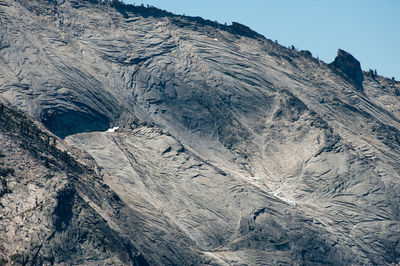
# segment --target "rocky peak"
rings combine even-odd
[[[360,63],[358,60],[349,53],[341,49],[338,49],[337,55],[334,61],[328,65],[333,69],[333,70],[342,76],[354,85],[358,90],[363,90],[362,81],[363,83],[363,76]]]

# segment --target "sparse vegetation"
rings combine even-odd
[[[4,167],[6,168],[0,167],[0,197],[2,197],[6,194],[11,192],[10,191],[8,188],[7,180],[6,177],[10,175],[14,175],[15,171],[13,168]]]
[[[3,266],[8,264],[8,260],[5,258],[1,258],[0,261],[0,266]]]
[[[20,254],[17,253],[10,256],[10,258],[11,262],[15,264],[23,264],[21,265],[25,264],[24,261],[24,256]]]
[[[122,6],[126,4],[122,1],[118,0],[103,0],[102,3],[102,4],[107,5],[114,6],[114,7],[118,6]]]
[[[375,69],[376,70],[369,69],[369,72],[368,73],[371,78],[375,78],[377,75],[377,70]]]
[[[123,16],[127,17],[129,12],[136,13],[146,17],[150,16],[155,17],[172,17],[177,19],[171,21],[180,25],[187,25],[186,22],[188,21],[201,24],[202,25],[207,25],[221,29],[239,35],[253,38],[258,37],[265,38],[262,35],[254,31],[246,26],[236,22],[232,22],[232,25],[226,25],[226,23],[222,24],[216,21],[212,21],[198,17],[194,17],[186,16],[185,14],[181,15],[176,15],[170,12],[155,7],[151,5],[146,5],[142,4],[138,5],[132,4],[126,4],[120,0],[103,0],[99,2],[99,3],[113,7],[120,12]],[[184,24],[180,18],[184,17],[187,21],[186,20]]]
[[[1,166],[0,171],[0,177],[5,177],[9,175],[14,175],[15,171],[13,168],[7,168],[9,167],[3,168]]]
[[[301,50],[300,53],[306,57],[312,57],[312,53],[310,51],[306,50]]]
[[[9,191],[7,181],[5,178],[1,178],[0,176],[0,198],[4,196],[5,194],[10,193],[10,189]],[[1,202],[0,205],[1,206],[2,206]]]
[[[46,167],[50,167],[54,161],[49,158],[47,160],[41,155],[45,152],[52,155],[56,159],[58,166],[63,168],[65,165],[69,165],[78,172],[81,173],[83,170],[82,166],[71,156],[66,151],[62,152],[55,147],[56,143],[55,138],[43,131],[34,124],[32,120],[23,114],[5,106],[3,106],[3,110],[0,117],[0,126],[8,134],[20,137],[22,141],[20,145],[34,156],[40,159],[42,158]],[[14,174],[14,169],[8,168],[2,168],[0,171],[0,176],[5,176],[9,174]]]

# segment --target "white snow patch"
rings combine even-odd
[[[292,206],[296,206],[296,201],[292,200],[289,199],[285,197],[279,192],[276,191],[272,193],[275,197],[287,203]]]
[[[112,133],[119,129],[119,126],[115,127],[114,127],[107,130],[106,132],[111,133]]]

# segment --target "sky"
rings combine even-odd
[[[376,69],[378,74],[389,78],[394,77],[400,81],[400,0],[250,0],[246,1],[240,0],[204,0],[200,1],[188,0],[123,0],[128,4],[138,4],[151,5],[181,15],[198,16],[230,25],[232,21],[238,22],[247,26],[268,38],[285,46],[293,45],[300,50],[309,50],[316,57],[328,63],[333,61],[339,48],[349,52],[360,61],[363,70]]]

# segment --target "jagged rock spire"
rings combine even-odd
[[[360,63],[358,60],[349,53],[341,49],[338,49],[337,55],[335,59],[329,66],[336,72],[340,74],[355,86],[359,90],[363,91],[363,86],[362,84],[363,80],[363,76]]]

